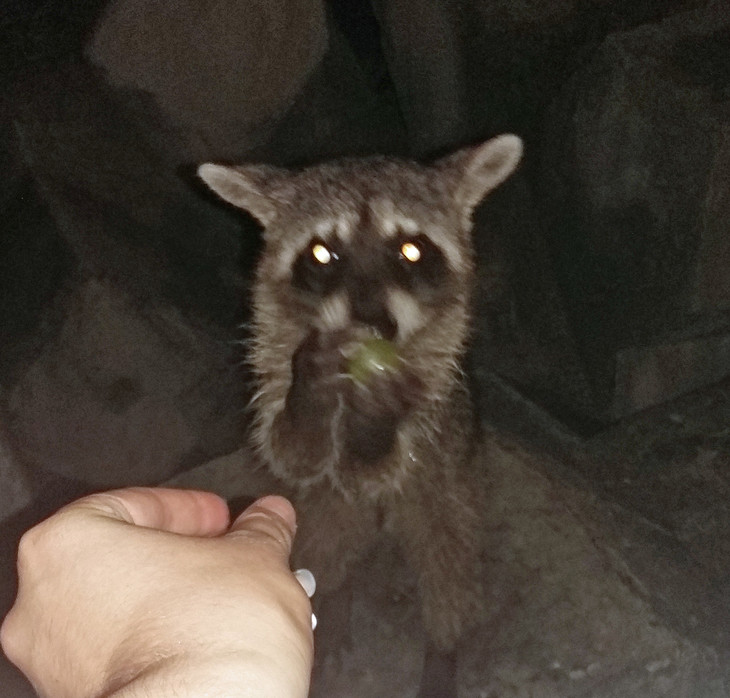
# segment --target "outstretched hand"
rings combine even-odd
[[[296,524],[294,510],[286,499],[271,496],[258,500],[229,526],[229,511],[224,501],[212,493],[156,488],[132,488],[91,495],[66,507],[22,536],[18,556],[19,591],[14,605],[4,621],[0,635],[4,652],[26,675],[43,698],[202,696],[304,698],[308,691],[313,651],[310,601],[288,566]]]

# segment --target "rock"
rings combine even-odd
[[[730,334],[694,338],[679,342],[647,347],[632,347],[618,350],[615,359],[616,368],[614,401],[611,410],[612,417],[620,418],[674,398],[703,386],[713,385],[730,374]]]
[[[28,505],[33,499],[36,494],[26,472],[6,442],[6,436],[0,429],[0,522],[5,521]]]
[[[592,460],[599,468],[584,469],[585,461],[579,465],[609,505],[605,515],[605,523],[617,532],[620,554],[628,563],[657,610],[686,637],[724,651],[730,644],[730,574],[730,481],[727,476],[730,469],[730,382],[728,378],[714,386],[696,391],[623,420],[590,440],[586,445],[597,457]]]
[[[684,698],[688,696],[723,696],[723,666],[713,648],[683,637],[657,612],[639,577],[626,563],[621,545],[627,530],[615,528],[604,503],[583,490],[565,483],[557,474],[562,469],[548,460],[498,442],[483,455],[490,474],[487,535],[487,587],[490,591],[490,619],[465,645],[460,669],[461,685],[460,696],[494,696],[517,698],[524,696],[614,698],[633,696]]]
[[[116,93],[82,62],[70,62],[18,83],[13,113],[17,152],[33,191],[51,220],[44,223],[54,228],[67,247],[79,275],[112,276],[126,291],[147,301],[161,298],[206,321],[228,327],[238,321],[243,286],[237,257],[255,248],[256,236],[252,226],[241,236],[241,220],[223,208],[214,206],[195,190],[194,171],[186,171],[183,162],[192,167],[194,147],[164,119],[148,98],[141,95]],[[37,217],[38,204],[32,198],[16,201],[17,217]],[[23,272],[31,278],[40,271],[30,264]]]
[[[714,3],[703,10],[674,16],[662,22],[609,36],[590,60],[574,76],[549,113],[542,156],[544,183],[542,188],[545,229],[575,336],[593,381],[598,412],[608,413],[613,402],[631,403],[631,396],[612,395],[615,355],[626,347],[656,345],[720,331],[727,324],[717,311],[727,303],[723,282],[710,290],[711,280],[719,278],[727,250],[726,236],[718,232],[726,217],[717,192],[727,177],[725,135],[729,125],[727,107],[730,76],[715,70],[716,59],[730,44],[730,24],[724,3]],[[686,388],[697,387],[707,378],[699,365],[690,371],[698,380]],[[670,398],[671,391],[653,395],[655,402]],[[719,366],[720,355],[711,360]]]
[[[571,72],[584,63],[586,55],[610,32],[656,21],[697,4],[697,0],[669,0],[658,5],[654,3],[637,3],[616,9],[614,3],[585,0],[519,0],[372,0],[381,29],[384,51],[408,129],[411,151],[420,156],[491,136],[503,131],[516,132],[528,140],[528,157],[532,149],[531,139],[542,137],[542,118],[545,108]]]
[[[286,489],[267,469],[262,467],[254,452],[246,444],[236,450],[205,462],[199,463],[190,469],[175,475],[164,482],[165,486],[188,489],[203,489],[212,491],[228,501],[246,499],[253,499],[272,493],[287,494]]]
[[[721,125],[716,144],[716,150],[709,171],[706,186],[707,193],[704,201],[703,222],[696,263],[696,278],[694,284],[694,308],[701,313],[710,313],[730,309],[730,237],[727,233],[727,222],[730,218],[730,206],[727,195],[730,185],[730,123],[725,122]],[[710,66],[705,66],[706,70],[711,70]]]
[[[258,0],[242,4],[231,0],[202,3],[187,0],[151,3],[140,0],[114,0],[97,26],[87,48],[87,54],[93,63],[105,70],[110,82],[118,88],[142,90],[153,96],[157,105],[175,124],[196,136],[221,158],[238,149],[263,122],[277,118],[289,107],[324,54],[327,44],[327,32],[323,3],[319,0],[278,1]]]
[[[374,5],[381,27],[384,49],[408,129],[411,149],[418,156],[457,143],[463,136],[464,105],[462,98],[463,85],[459,62],[461,50],[458,33],[459,26],[453,15],[450,3],[443,3],[436,0],[401,0],[397,2],[375,0]]]
[[[237,159],[253,162],[265,162],[287,166],[298,166],[337,157],[388,153],[403,154],[407,152],[404,122],[389,79],[377,75],[376,68],[386,71],[382,56],[377,55],[372,58],[375,68],[365,64],[352,48],[353,36],[346,34],[336,23],[329,26],[329,43],[327,51],[293,105],[273,126],[265,141],[252,147]],[[347,14],[349,7],[342,6],[341,11]]]
[[[7,346],[0,360],[0,379],[13,403],[14,425],[33,465],[98,485],[159,481],[179,468],[233,446],[241,436],[240,415],[245,393],[242,353],[231,343],[242,338],[239,326],[245,319],[246,276],[259,242],[255,224],[211,200],[196,184],[191,168],[200,152],[212,158],[212,145],[201,146],[193,130],[175,126],[149,95],[108,86],[98,71],[77,60],[67,60],[36,74],[19,75],[4,107],[14,126],[0,141],[0,156],[9,163],[10,185],[6,202],[6,252],[0,266],[4,271],[0,312]],[[270,124],[265,132],[279,143],[279,156],[287,160],[310,156],[326,142],[339,155],[354,145],[370,152],[392,137],[385,136],[383,103],[349,55],[345,75],[334,79],[337,57],[348,57],[346,44],[339,37],[334,52],[293,110],[310,129],[300,140]],[[240,135],[223,149],[231,158],[239,147],[251,153],[265,141],[247,141]],[[89,359],[101,382],[86,384],[86,367],[75,365],[75,350]],[[196,389],[200,380],[200,404],[179,409],[185,391]],[[331,115],[326,97],[338,90],[341,108]],[[129,357],[128,366],[114,366],[116,352]],[[366,125],[360,127],[345,112],[352,108]],[[177,365],[181,374],[172,377],[168,369]],[[136,440],[129,449],[124,436]],[[212,416],[219,406],[226,414]],[[106,459],[112,447],[120,452]]]
[[[46,346],[13,387],[8,396],[9,425],[20,454],[31,465],[100,487],[158,483],[187,465],[232,448],[242,439],[243,382],[232,350],[189,322],[176,310],[168,306],[142,307],[110,282],[91,279],[69,298],[65,319],[57,337]]]

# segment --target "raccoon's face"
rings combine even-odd
[[[384,158],[339,161],[294,173],[265,166],[228,167],[204,164],[198,171],[203,180],[225,200],[253,214],[264,226],[265,248],[258,266],[254,294],[253,366],[260,380],[260,411],[274,414],[282,409],[292,382],[292,358],[312,333],[329,337],[338,346],[371,334],[394,342],[401,357],[423,385],[423,400],[441,399],[452,384],[468,329],[468,300],[474,274],[470,233],[472,210],[489,190],[498,185],[515,168],[521,153],[521,142],[516,136],[502,136],[475,148],[462,150],[430,167]]]
[[[472,254],[468,235],[458,235],[460,222],[458,218],[401,200],[397,206],[385,191],[363,192],[351,171],[344,173],[326,199],[310,200],[305,214],[301,203],[281,215],[277,225],[269,228],[265,249],[259,268],[254,296],[256,335],[274,333],[266,342],[298,344],[310,330],[357,336],[373,334],[406,347],[427,329],[433,334],[435,324],[448,323],[451,335],[450,346],[458,345],[463,336],[465,312],[472,273]],[[433,198],[444,194],[433,190]]]

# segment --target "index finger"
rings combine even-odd
[[[216,494],[206,491],[147,487],[134,487],[93,494],[78,500],[63,509],[67,511],[82,510],[94,512],[102,516],[131,524],[185,535],[212,536],[220,535],[227,530],[230,516],[226,502]]]

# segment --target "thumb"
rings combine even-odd
[[[227,537],[252,536],[271,541],[287,558],[290,554],[296,530],[296,516],[293,506],[285,497],[271,495],[259,499],[252,504],[241,514],[237,517],[231,526]]]

